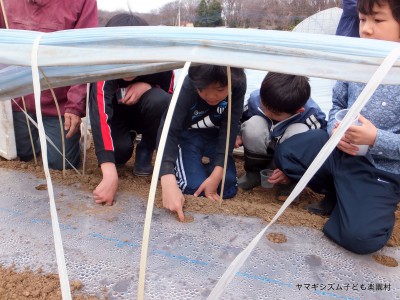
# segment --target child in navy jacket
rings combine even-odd
[[[172,119],[163,156],[160,173],[161,179],[163,205],[168,209],[177,212],[180,220],[184,220],[183,210],[184,194],[191,194],[197,196],[204,196],[214,201],[218,200],[222,181],[227,132],[228,128],[228,89],[227,68],[223,66],[207,65],[191,66],[183,84]],[[243,110],[243,105],[246,88],[246,77],[243,69],[231,68],[232,80],[232,112],[228,163],[225,181],[224,198],[233,198],[237,192],[237,183],[236,170],[232,155],[235,139],[238,133],[240,120]],[[163,126],[163,121],[160,126],[159,136]],[[203,161],[205,157],[209,158],[207,162]]]
[[[242,120],[241,133],[238,138],[237,145],[243,144],[244,150],[244,167],[246,172],[238,181],[239,187],[245,190],[249,190],[260,185],[260,171],[265,168],[274,169],[274,174],[270,177],[269,182],[275,184],[285,184],[289,183],[288,178],[278,169],[274,167],[273,160],[274,153],[279,150],[279,145],[294,135],[302,133],[312,129],[326,129],[326,124],[325,115],[314,101],[310,97],[311,90],[307,77],[269,72],[264,79],[261,85],[261,89],[255,91],[251,94],[245,111]]]

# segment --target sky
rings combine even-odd
[[[168,3],[175,1],[173,0],[97,0],[98,9],[102,10],[113,11],[119,9],[128,10],[129,6],[130,6],[132,12],[147,13],[154,9],[157,9]]]

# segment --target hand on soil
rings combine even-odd
[[[93,192],[94,199],[97,204],[103,204],[111,206],[113,203],[116,192],[118,185],[118,179],[115,181],[107,179],[103,179]]]
[[[93,192],[94,199],[97,204],[101,204],[112,205],[118,186],[118,175],[114,163],[102,163],[101,167],[103,175],[103,179]]]
[[[179,222],[186,223],[191,223],[195,220],[194,219],[193,215],[189,214],[186,214],[184,220],[182,220],[184,221],[180,220],[178,215],[176,216]]]
[[[185,219],[183,211],[183,206],[185,199],[183,195],[176,182],[175,175],[169,174],[161,177],[162,194],[162,198],[163,206],[173,212],[176,212],[180,221],[184,222]]]
[[[195,197],[198,197],[203,191],[207,198],[213,201],[219,201],[220,198],[218,192],[217,194],[217,189],[220,182],[220,180],[216,180],[211,176],[210,176],[203,182],[194,194]]]

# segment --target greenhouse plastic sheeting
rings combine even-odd
[[[148,26],[144,27],[117,27],[80,29],[60,31],[45,34],[31,31],[13,30],[0,30],[0,64],[11,67],[18,66],[27,67],[31,66],[31,55],[33,42],[41,36],[38,51],[38,64],[48,76],[50,83],[54,87],[85,82],[94,82],[105,76],[112,70],[112,75],[107,78],[122,78],[132,64],[161,64],[151,69],[152,72],[168,67],[163,64],[191,62],[224,65],[324,78],[361,82],[367,82],[383,60],[399,44],[393,42],[333,36],[307,33],[245,29],[219,28],[187,28],[177,27]],[[0,100],[11,98],[25,94],[32,89],[28,71],[22,80],[18,79],[11,82],[1,76],[0,81]],[[400,84],[400,59],[382,82],[389,84]],[[150,72],[140,66],[135,68],[132,74]],[[47,88],[42,77],[42,90]]]
[[[342,9],[337,7],[333,7],[316,13],[308,17],[302,21],[298,24],[296,26],[293,30],[295,32],[302,32],[315,33],[322,34],[335,35],[338,24],[343,11]]]
[[[309,228],[274,225],[269,232],[281,233],[287,237],[287,242],[279,244],[263,239],[224,293],[222,299],[348,299],[400,299],[400,267],[389,267],[379,264],[369,255],[356,255],[345,250],[324,237],[321,231]],[[129,194],[120,194],[118,202],[113,207],[94,205],[91,193],[81,191],[78,186],[64,186],[55,184],[55,193],[69,276],[70,280],[80,280],[84,285],[84,293],[97,294],[100,298],[105,287],[107,299],[136,299],[140,251],[145,211],[145,201]],[[194,214],[194,223],[179,223],[172,214],[162,209],[155,209],[151,229],[145,295],[145,299],[205,299],[219,278],[233,259],[265,225],[260,219],[220,215],[210,215]],[[14,263],[17,269],[28,267],[35,269],[41,268],[46,272],[57,273],[49,210],[47,191],[35,188],[46,183],[30,174],[7,169],[0,169],[3,183],[0,188],[0,231],[2,243],[0,250],[0,263],[7,266]],[[389,256],[400,262],[400,248],[384,248],[376,253]]]

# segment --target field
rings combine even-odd
[[[267,190],[259,187],[247,192],[240,190],[237,196],[233,199],[225,201],[221,206],[204,198],[197,198],[190,196],[186,196],[184,211],[190,220],[192,215],[198,213],[208,215],[214,214],[253,217],[261,219],[264,223],[269,222],[284,202],[278,200],[274,190]],[[60,299],[59,283],[57,275],[47,274],[40,270],[15,270],[9,266],[5,266],[0,269],[0,277],[4,279],[0,288],[0,299]],[[297,227],[307,227],[321,230],[327,218],[308,213],[304,208],[304,206],[323,197],[306,188],[301,194],[298,199],[289,207],[278,221],[279,224]],[[73,189],[78,186],[82,191],[90,193],[102,179],[92,147],[88,153],[86,174],[81,176],[72,171],[68,170],[64,179],[61,172],[52,171],[52,178],[54,182]],[[118,170],[120,178],[119,189],[120,193],[127,193],[135,195],[140,199],[147,200],[151,178],[137,177],[132,173],[133,159]],[[24,163],[17,160],[8,161],[1,159],[0,168],[19,170],[33,175],[37,178],[44,178],[43,170],[40,164],[36,166],[33,162]],[[388,247],[400,247],[400,210],[395,213],[397,219],[394,232],[388,243]],[[83,283],[79,281],[72,281],[71,286],[75,299],[101,299],[98,294],[93,296],[79,294]],[[395,258],[382,255],[375,255],[374,258],[377,263],[395,268],[398,264]],[[281,243],[287,241],[284,235],[269,234],[268,239],[275,243]],[[236,156],[236,162],[239,176],[244,173],[242,156]],[[156,207],[162,208],[160,194],[158,190],[156,198]],[[46,189],[45,185],[36,187],[36,189]],[[170,218],[172,222],[179,222],[174,218]],[[116,206],[119,201],[117,195]],[[106,298],[106,291],[102,297]],[[85,201],[93,201],[91,198]]]

